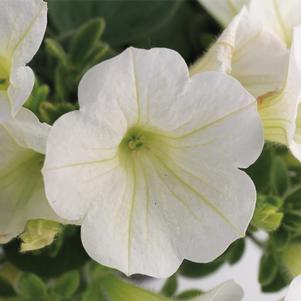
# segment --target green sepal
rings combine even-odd
[[[76,32],[74,36],[71,41],[70,48],[70,57],[72,62],[76,65],[80,65],[85,62],[87,58],[94,48],[99,41],[104,31],[105,27],[105,22],[103,18],[95,18],[83,24]]]
[[[71,271],[64,274],[57,279],[56,280],[53,287],[53,291],[60,296],[67,298],[69,298],[73,296],[79,287],[80,281],[79,271]]]
[[[21,296],[31,299],[32,298],[37,298],[34,300],[38,300],[38,298],[46,297],[47,291],[46,287],[43,281],[39,277],[34,274],[30,273],[27,273],[22,275],[19,281],[18,285]]]
[[[49,38],[45,39],[46,49],[49,53],[51,55],[57,59],[62,66],[68,67],[70,64],[69,59],[67,54],[63,48],[58,42],[53,39]]]
[[[9,281],[4,278],[5,277],[0,276],[0,297],[8,297],[15,296],[16,294],[15,290]]]

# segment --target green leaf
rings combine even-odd
[[[56,41],[52,39],[48,38],[45,40],[46,46],[46,48],[49,53],[59,61],[59,63],[65,66],[68,66],[69,63],[67,54],[66,53],[62,46]]]
[[[288,285],[290,281],[285,277],[284,273],[282,273],[278,272],[278,273],[274,278],[272,282],[267,285],[263,286],[262,287],[262,291],[266,293],[271,293],[280,291],[282,289]]]
[[[15,291],[13,287],[6,279],[1,276],[0,277],[0,297],[9,297],[14,296],[16,295]]]
[[[173,297],[176,291],[178,286],[177,276],[175,273],[174,275],[167,279],[163,286],[161,290],[161,294],[167,297]]]
[[[56,94],[57,99],[60,101],[65,102],[69,100],[70,92],[71,94],[71,89],[69,81],[69,77],[67,75],[67,70],[61,66],[59,66],[55,69],[54,80],[54,86]]]
[[[271,234],[271,243],[274,250],[279,251],[285,249],[290,241],[290,235],[288,231],[283,227],[281,227],[281,228]]]
[[[99,284],[90,284],[84,293],[83,293],[81,301],[107,301]]]
[[[94,65],[100,62],[106,57],[110,50],[110,49],[109,45],[100,41],[101,42],[96,43],[93,48],[88,54],[85,59],[82,63],[83,66],[87,66],[89,67]],[[81,74],[84,74],[82,73],[86,70],[82,70]]]
[[[286,165],[280,156],[276,156],[273,160],[272,164],[271,179],[272,187],[277,195],[281,195],[283,196],[287,190],[289,185],[289,181],[288,170]]]
[[[190,278],[199,278],[204,277],[214,272],[220,268],[224,262],[224,256],[223,258],[222,256],[223,260],[218,259],[210,263],[203,264],[195,263],[185,260],[182,264],[179,270],[179,273],[184,276]]]
[[[245,238],[244,240],[243,238],[236,241],[231,245],[227,251],[227,258],[228,262],[232,265],[236,263],[240,260],[244,253],[245,249]]]
[[[36,298],[36,300],[39,298],[46,296],[46,287],[42,280],[37,276],[33,274],[29,273],[22,275],[19,282],[19,286],[20,294],[25,297],[28,298]]]
[[[68,298],[72,297],[78,288],[80,283],[80,279],[79,272],[77,271],[71,271],[69,272],[64,274],[58,278],[55,282],[53,289],[58,295],[64,297]]]
[[[57,103],[53,103],[46,101],[41,104],[39,111],[42,122],[43,121],[49,124],[53,124],[59,117],[66,113],[73,111],[77,109],[77,106],[74,105],[68,102]]]
[[[187,290],[183,292],[176,296],[176,300],[185,300],[194,298],[198,297],[203,294],[203,292],[199,290],[193,289],[189,290]]]
[[[270,284],[274,279],[277,275],[278,271],[278,266],[277,262],[272,254],[271,254],[268,253],[263,255],[260,262],[259,277],[259,281],[262,286],[266,286]]]
[[[264,193],[266,193],[269,188],[270,184],[271,172],[271,168],[274,155],[272,146],[270,144],[266,144],[262,153],[255,163],[252,166],[247,169],[247,173],[249,174],[253,181],[256,187],[257,192]]]
[[[145,36],[161,28],[176,12],[181,1],[177,0],[171,1],[142,1],[138,0],[120,1],[81,1],[63,0],[59,1],[53,0],[48,1],[50,19],[60,33],[72,33],[72,31],[82,25],[87,21],[92,19],[101,17],[106,20],[107,27],[103,37],[103,40],[114,46],[120,46]]]
[[[105,26],[105,22],[103,18],[99,18],[88,21],[81,26],[76,32],[71,41],[70,48],[70,56],[73,63],[77,65],[85,61],[88,56],[96,45],[100,38],[103,33]]]
[[[40,85],[36,80],[34,87],[34,88],[30,96],[24,105],[24,107],[28,108],[30,110],[37,115],[38,115],[38,112],[40,104],[48,97],[49,93],[49,87],[46,85]]]

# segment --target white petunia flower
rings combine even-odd
[[[216,70],[224,72],[238,79],[247,90],[253,95],[257,97],[264,94],[281,89],[286,77],[289,53],[284,43],[276,36],[261,26],[260,23],[254,21],[245,7],[233,20],[218,39],[204,56],[199,59],[190,69],[191,74],[195,74],[205,71]]]
[[[290,285],[288,293],[284,301],[299,301],[301,296],[301,276],[299,276],[294,279]]]
[[[129,48],[120,55],[96,66],[86,73],[79,85],[79,98],[80,110],[63,115],[53,126],[47,144],[46,160],[43,170],[47,197],[58,215],[69,220],[81,220],[83,245],[92,258],[105,265],[116,268],[128,274],[141,273],[164,278],[174,273],[184,258],[199,262],[209,262],[218,256],[236,239],[243,236],[253,213],[256,196],[254,185],[248,176],[237,168],[245,168],[257,159],[263,146],[262,126],[256,109],[256,101],[236,80],[221,73],[211,72],[200,74],[190,78],[187,66],[182,58],[174,51],[167,49],[142,50]]]
[[[261,96],[258,100],[258,109],[264,126],[265,138],[268,140],[281,143],[287,145],[295,156],[295,157],[301,161],[301,134],[300,121],[301,117],[298,113],[298,108],[301,101],[301,26],[295,28],[293,42],[290,54],[289,65],[283,88],[279,91]]]
[[[32,70],[26,65],[32,58],[37,51],[42,41],[45,32],[47,20],[47,4],[41,0],[1,0],[0,3],[0,122],[7,121],[11,116],[15,116],[31,93],[34,82],[34,76]]]
[[[296,26],[301,25],[301,0],[198,0],[208,11],[223,27],[227,26],[240,11],[244,5],[249,9],[252,16],[253,21],[261,24],[273,32],[289,47],[292,39],[293,29]]]
[[[0,125],[0,229],[0,243],[5,243],[23,232],[26,222],[31,219],[43,218],[53,220],[58,220],[58,218],[48,204],[45,195],[41,168],[43,163],[46,144],[46,140],[50,127],[45,124],[40,123],[33,113],[25,109],[21,109],[16,118],[1,124]]]
[[[200,58],[190,69],[191,74],[196,74],[204,71],[213,70],[217,70],[231,75],[240,81],[245,88],[258,99],[258,110],[262,119],[264,128],[265,139],[271,141],[287,145],[298,159],[301,160],[301,108],[299,108],[300,113],[297,116],[298,110],[298,106],[301,100],[301,27],[296,27],[294,31],[294,40],[292,44],[292,48],[288,50],[285,44],[273,33],[263,27],[253,19],[246,9],[242,9],[238,16],[236,16],[220,37],[204,57]]]
[[[242,288],[233,281],[229,280],[218,286],[207,293],[196,298],[191,299],[190,301],[241,301],[244,295]]]
[[[251,14],[254,21],[259,22],[271,30],[283,40],[288,47],[290,47],[292,39],[293,33],[293,28],[296,26],[301,25],[301,0],[249,0],[249,9]]]
[[[245,4],[249,3],[250,0],[198,0],[201,4],[209,13],[213,15],[214,18],[224,27],[228,25],[231,21],[240,11]]]

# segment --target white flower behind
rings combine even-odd
[[[184,258],[199,262],[208,262],[220,255],[233,241],[244,235],[254,209],[256,193],[253,183],[245,173],[237,168],[246,168],[258,158],[263,146],[262,126],[256,109],[256,101],[237,81],[223,74],[215,72],[204,73],[190,78],[186,63],[176,52],[166,49],[141,50],[130,48],[121,54],[94,67],[83,78],[79,86],[79,111],[68,113],[55,122],[48,139],[45,164],[43,170],[47,198],[58,215],[69,220],[80,220],[82,227],[81,233],[84,246],[92,258],[105,265],[116,268],[128,274],[141,273],[164,278],[175,272]]]
[[[253,20],[260,23],[264,26],[272,31],[289,47],[290,47],[292,40],[293,34],[293,30],[295,26],[301,25],[301,0],[249,0],[249,9],[252,16]]]
[[[260,22],[256,22],[245,7],[232,21],[217,40],[211,47],[206,54],[194,63],[190,69],[191,74],[196,74],[201,72],[214,70],[224,72],[234,77],[253,95],[257,97],[270,92],[277,91],[281,89],[286,78],[289,54],[285,44],[280,39],[267,29],[262,26]]]
[[[43,180],[41,172],[41,168],[43,164],[46,142],[50,127],[45,124],[40,123],[33,113],[25,109],[21,109],[16,118],[1,124],[0,125],[0,229],[0,244],[5,243],[23,232],[25,225],[28,220],[41,218],[53,220],[60,220],[49,206],[45,196]]]
[[[0,122],[6,121],[10,118],[15,116],[31,93],[34,82],[34,75],[31,69],[26,65],[32,58],[37,51],[42,41],[46,29],[47,17],[47,3],[41,0],[1,0],[0,3]]]
[[[301,292],[301,276],[299,276],[294,279],[290,285],[288,293],[284,301],[298,301],[300,300]]]
[[[271,30],[255,20],[254,16],[245,8],[237,15],[221,35],[204,56],[199,59],[190,69],[191,75],[210,70],[216,70],[231,75],[241,82],[244,87],[253,95],[258,99],[258,110],[262,120],[264,128],[265,140],[283,144],[289,147],[292,152],[297,159],[301,160],[301,109],[299,105],[301,101],[301,27],[299,26],[294,28],[292,38],[291,47],[289,50],[286,44]]]
[[[215,19],[223,26],[227,26],[231,21],[240,11],[242,7],[250,1],[251,0],[198,0],[204,8],[206,8],[210,14],[212,14]]]
[[[233,281],[232,280],[228,280],[205,294],[200,296],[189,300],[192,301],[241,301],[243,298],[244,294],[242,288]]]
[[[301,143],[300,132],[301,132],[300,123],[301,116],[297,112],[300,111],[301,93],[301,26],[295,28],[293,36],[292,49],[291,47],[288,68],[282,89],[262,96],[258,99],[259,101],[258,109],[263,122],[265,135],[266,139],[272,141],[284,144],[288,146],[295,157],[301,161]]]

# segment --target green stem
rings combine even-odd
[[[252,241],[253,242],[260,248],[263,249],[265,248],[265,242],[262,241],[257,238],[253,233],[248,231],[247,234],[247,235]]]

